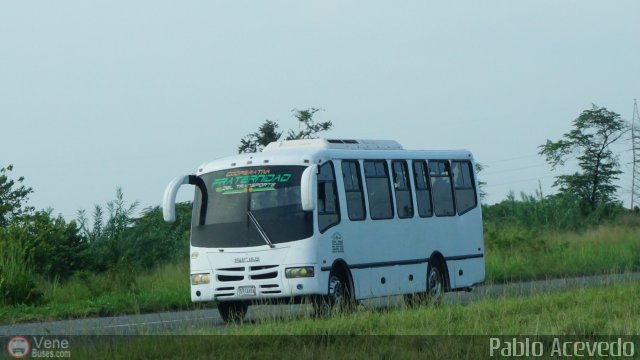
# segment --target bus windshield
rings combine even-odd
[[[301,205],[300,182],[305,166],[257,166],[222,170],[202,175],[208,194],[206,214],[204,224],[199,223],[199,216],[202,205],[201,192],[197,187],[194,202],[191,242],[193,246],[215,248],[227,248],[266,245],[266,238],[259,232],[264,231],[271,242],[275,244],[304,239],[313,236],[313,221],[312,212],[304,212]]]

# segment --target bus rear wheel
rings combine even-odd
[[[223,302],[218,302],[217,305],[218,310],[222,318],[225,323],[237,323],[242,322],[244,318],[248,309],[248,304],[244,302],[238,301],[225,301]]]
[[[405,304],[409,307],[416,307],[425,304],[431,304],[438,305],[442,303],[445,288],[443,272],[439,264],[433,265],[435,266],[429,265],[427,271],[426,288],[426,292],[413,293],[404,295]]]
[[[445,289],[444,278],[444,274],[439,265],[432,266],[430,263],[427,272],[427,285],[426,298],[427,302],[433,304],[438,305],[442,303],[444,295]]]

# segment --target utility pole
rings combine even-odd
[[[632,149],[633,163],[632,179],[631,200],[631,204],[630,208],[633,210],[636,206],[640,206],[640,130],[640,115],[638,109],[637,99],[634,99],[634,107],[631,128],[632,136]]]

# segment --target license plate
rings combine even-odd
[[[237,288],[237,295],[240,296],[256,296],[256,287],[254,286],[241,286]]]

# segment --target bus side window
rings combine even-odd
[[[476,207],[477,203],[474,182],[472,175],[472,169],[470,161],[452,161],[452,170],[454,182],[456,205],[459,215],[460,215]]]
[[[434,211],[436,216],[455,216],[455,209],[453,195],[453,191],[451,182],[449,161],[443,160],[433,160],[428,163],[430,177],[432,186]]]
[[[347,206],[348,214],[350,220],[364,220],[366,216],[364,202],[360,169],[358,161],[352,160],[344,160],[342,163],[342,169]]]
[[[318,226],[321,233],[325,232],[329,228],[339,223],[340,219],[339,206],[335,178],[334,171],[332,162],[328,162],[319,167],[318,182]]]
[[[418,213],[420,217],[431,217],[433,213],[431,201],[431,193],[429,179],[426,171],[426,163],[423,161],[414,161],[413,164],[415,185],[416,187],[416,193],[418,209]]]
[[[392,164],[394,185],[395,189],[397,214],[399,218],[412,218],[413,216],[412,196],[410,186],[406,161],[393,161]]]
[[[364,166],[368,199],[369,201],[369,210],[372,220],[391,219],[394,215],[391,197],[387,165],[386,160],[370,160],[364,162]]]

